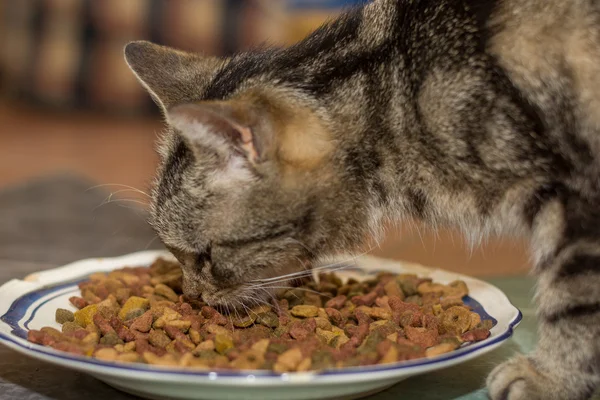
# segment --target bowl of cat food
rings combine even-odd
[[[187,298],[181,291],[181,268],[167,253],[150,251],[114,258],[85,260],[9,282],[0,287],[0,342],[28,356],[89,374],[123,391],[151,399],[348,399],[364,397],[413,376],[459,364],[491,351],[508,339],[520,321],[521,314],[500,290],[480,280],[446,271],[371,257],[345,258],[314,269],[313,277],[273,292],[270,301],[255,299],[235,308],[214,307],[198,299]]]

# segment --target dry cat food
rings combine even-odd
[[[62,325],[61,331],[50,327],[29,331],[29,341],[78,355],[91,356],[102,360],[207,369],[219,368],[240,370],[255,369],[272,370],[279,373],[380,364],[435,356],[455,350],[464,343],[483,340],[489,336],[492,322],[484,320],[463,303],[462,298],[469,293],[466,283],[458,281],[445,285],[412,275],[379,274],[376,278],[361,282],[351,279],[345,283],[333,273],[320,273],[318,282],[314,281],[280,292],[272,304],[264,304],[251,308],[244,315],[234,312],[227,315],[200,301],[186,299],[181,293],[181,272],[179,264],[159,259],[149,267],[126,268],[105,274],[95,274],[79,285],[82,297],[71,297],[70,301],[78,310],[74,312],[64,309],[56,310],[56,321]]]

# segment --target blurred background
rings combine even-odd
[[[286,45],[297,41],[326,20],[357,1],[299,0],[0,0],[0,268],[42,265],[50,266],[89,256],[106,256],[161,246],[145,224],[143,211],[145,196],[131,188],[147,191],[153,177],[157,158],[154,152],[154,143],[162,128],[158,110],[127,68],[122,55],[124,44],[132,40],[145,39],[186,50],[225,55],[265,42]],[[459,233],[451,231],[434,232],[409,220],[403,228],[391,229],[388,238],[373,254],[413,261],[475,275],[486,276],[522,274],[529,266],[523,242],[497,237],[472,249],[467,246]]]

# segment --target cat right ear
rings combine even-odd
[[[143,41],[135,41],[125,46],[125,58],[128,65],[141,83],[146,89],[163,112],[173,105],[191,102],[197,100],[222,64],[223,60],[213,57],[203,57],[199,55],[185,52]]]

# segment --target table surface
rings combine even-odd
[[[0,193],[0,262],[0,285],[12,278],[21,278],[29,273],[55,267],[81,258],[119,255],[146,248],[161,248],[141,217],[132,211],[118,207],[106,207],[99,213],[90,212],[105,199],[106,194],[87,190],[94,184],[77,178],[58,176],[32,183]],[[458,366],[409,379],[381,393],[371,396],[368,400],[436,400],[440,399],[481,400],[487,399],[487,392],[483,389],[486,376],[494,366],[518,352],[527,353],[533,348],[536,338],[536,321],[531,301],[533,293],[533,279],[524,277],[495,279],[490,281],[503,290],[511,300],[523,313],[524,317],[514,336],[501,347],[486,355]],[[0,345],[0,400],[44,400],[48,399],[65,400],[136,399],[137,397],[122,393],[87,375],[25,357]]]

